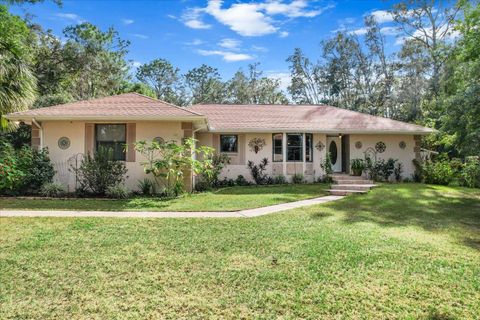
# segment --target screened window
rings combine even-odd
[[[303,149],[302,134],[287,134],[287,160],[290,161],[303,161]]]
[[[236,135],[221,135],[220,138],[220,152],[229,153],[234,153],[238,152],[238,136]]]
[[[307,134],[309,133],[305,134],[305,142],[306,146],[305,155],[305,161],[308,162],[313,162],[313,134]]]
[[[126,139],[126,124],[97,124],[95,127],[96,131],[95,136],[96,148],[97,152],[101,147],[111,149],[113,153],[113,159],[118,160],[125,161],[126,157],[125,149]]]
[[[282,162],[283,160],[283,134],[279,133],[280,134],[273,134],[273,161],[276,162]]]

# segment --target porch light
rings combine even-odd
[[[342,135],[341,132],[338,136],[339,139],[342,139]]]

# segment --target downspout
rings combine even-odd
[[[42,150],[43,148],[43,139],[44,141],[43,133],[43,129],[41,125],[34,119],[36,118],[32,118],[32,123],[36,125],[39,129],[39,133],[40,139],[39,149]]]

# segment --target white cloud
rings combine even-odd
[[[187,45],[196,46],[204,44],[204,41],[200,39],[195,39],[190,42],[186,42],[185,44]]]
[[[228,62],[234,62],[241,61],[250,60],[254,58],[253,56],[248,54],[231,52],[227,51],[217,50],[208,50],[198,49],[197,53],[204,56],[210,56],[215,55],[222,56],[223,60],[227,61]]]
[[[122,23],[125,25],[129,25],[134,23],[134,20],[132,19],[122,19]]]
[[[264,52],[268,52],[268,48],[262,46],[252,45],[251,48],[253,51],[261,52],[266,53]]]
[[[372,15],[379,24],[381,24],[394,21],[393,20],[393,16],[387,11],[383,10],[377,10],[370,13],[370,15]]]
[[[219,46],[227,49],[234,50],[238,49],[241,43],[241,41],[233,39],[227,38],[223,39],[218,43]]]
[[[291,75],[289,72],[285,71],[279,71],[271,70],[265,72],[266,77],[273,79],[277,79],[280,80],[280,88],[285,91],[287,91],[288,86],[292,85],[291,84]]]
[[[189,8],[182,16],[181,20],[182,20],[185,25],[191,28],[196,29],[207,29],[211,28],[211,25],[204,23],[201,19],[201,15],[204,11],[204,9],[200,8]]]
[[[289,32],[285,31],[281,31],[279,34],[280,37],[283,38],[287,37],[289,34]]]
[[[133,67],[136,68],[140,67],[142,64],[141,62],[137,61],[133,61],[132,64]]]
[[[310,3],[306,0],[294,0],[286,3],[282,0],[258,0],[257,2],[239,3],[233,3],[228,7],[223,7],[223,0],[209,0],[208,5],[204,8],[190,8],[186,10],[182,17],[184,24],[192,28],[201,29],[206,29],[211,27],[211,25],[205,24],[202,19],[203,15],[207,14],[212,16],[219,22],[242,36],[261,36],[279,32],[278,23],[273,17],[282,16],[289,18],[314,17],[319,15],[324,11],[333,6],[327,6],[322,8],[318,7],[309,9]],[[284,31],[280,33],[286,36]]]
[[[222,9],[222,1],[218,0],[211,0],[205,10],[218,21],[223,24],[228,26],[232,30],[243,36],[262,36],[268,34],[275,33],[278,29],[273,25],[273,21],[271,18],[260,11],[257,3],[235,3],[230,8]]]
[[[149,37],[147,35],[135,33],[130,34],[131,36],[142,39],[148,39]]]
[[[365,35],[367,33],[367,29],[365,28],[361,28],[354,30],[350,33],[352,33],[359,36],[361,35]]]
[[[72,13],[56,13],[55,16],[66,20],[71,20],[76,22],[79,23],[85,22],[86,21],[79,16],[79,15]]]
[[[382,27],[380,30],[381,33],[385,35],[398,35],[401,31],[396,27]]]

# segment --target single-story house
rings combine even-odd
[[[288,180],[293,174],[301,173],[310,182],[324,174],[321,164],[330,151],[334,172],[349,172],[349,160],[357,158],[387,159],[394,158],[403,164],[403,177],[410,177],[414,171],[412,160],[420,157],[420,137],[433,132],[430,128],[324,105],[195,105],[187,108],[174,105],[135,93],[119,95],[59,105],[10,114],[6,117],[12,121],[22,121],[32,125],[32,147],[47,148],[57,171],[56,179],[71,190],[75,189],[75,178],[69,166],[78,166],[84,154],[94,152],[99,146],[108,145],[114,149],[116,159],[126,161],[128,172],[126,186],[131,190],[137,189],[138,181],[146,177],[140,162],[146,161],[133,147],[134,141],[159,139],[180,141],[188,136],[197,139],[199,144],[213,147],[219,152],[228,154],[232,162],[224,169],[223,176],[234,179],[239,175],[251,180],[247,164],[249,160],[258,163],[263,158],[269,158],[268,175],[284,175]],[[190,175],[185,180],[190,187],[195,178]]]

